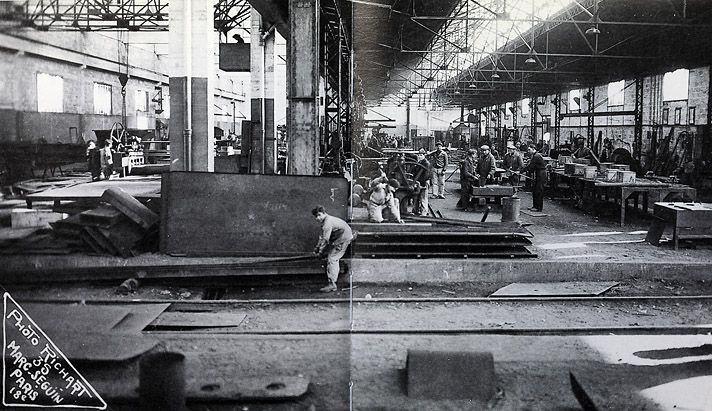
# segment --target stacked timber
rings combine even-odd
[[[95,253],[116,255],[124,257],[129,257],[137,255],[140,249],[144,249],[152,243],[157,243],[159,216],[130,195],[118,188],[110,188],[105,191],[101,199],[103,204],[52,224],[55,234],[60,238],[71,240],[79,239],[83,244]]]
[[[352,227],[359,233],[352,247],[353,255],[357,257],[388,258],[516,258],[537,257],[532,250],[531,232],[516,222],[478,222],[426,217],[408,217],[405,224],[378,223],[352,223]]]

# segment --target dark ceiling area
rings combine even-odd
[[[539,96],[621,80],[661,73],[679,68],[709,65],[712,54],[712,3],[708,0],[600,0],[596,10],[595,1],[573,3],[550,19],[500,48],[496,55],[482,59],[476,64],[439,87],[435,92],[444,104],[474,109],[518,100],[524,97]],[[594,26],[601,34],[595,34]]]
[[[433,16],[449,16],[459,1],[455,0],[376,0],[362,1],[354,0],[352,4],[353,10],[353,35],[354,57],[356,65],[356,73],[361,80],[366,101],[370,103],[378,102],[382,97],[396,91],[401,83],[387,81],[390,77],[406,78],[416,84],[421,83],[423,75],[413,77],[413,70],[424,54],[408,52],[427,50],[437,33],[445,23],[445,20],[429,20],[425,21],[413,20],[412,16],[424,15]]]

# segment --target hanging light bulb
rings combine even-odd
[[[492,75],[492,79],[496,80],[500,79],[500,77],[496,70]]]
[[[586,30],[585,34],[588,35],[598,35],[601,33],[597,26],[596,25],[592,25],[589,29]]]
[[[531,50],[529,53],[529,57],[526,59],[524,63],[527,64],[531,65],[536,64],[536,60],[533,58],[533,54]]]

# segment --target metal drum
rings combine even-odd
[[[520,211],[521,207],[521,199],[517,197],[503,197],[501,201],[502,203],[502,222],[519,222]]]

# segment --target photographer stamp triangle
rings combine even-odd
[[[84,408],[104,410],[108,406],[87,380],[82,376],[61,351],[13,298],[6,291],[4,295],[3,350],[3,386],[2,401],[4,406],[51,408]]]

